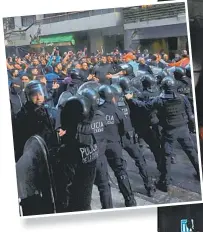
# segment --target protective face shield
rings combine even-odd
[[[72,94],[68,91],[66,91],[62,93],[59,98],[58,102],[56,106],[56,110],[57,109],[61,107],[64,107],[65,103],[67,102],[70,97],[72,97]]]
[[[136,77],[140,79],[145,75],[148,73],[144,71],[139,70],[135,73],[135,77]]]
[[[153,75],[157,76],[158,75],[162,72],[162,69],[154,66],[150,66],[151,69],[153,73]]]
[[[25,90],[25,94],[27,98],[27,100],[34,103],[35,104],[40,105],[44,103],[45,94],[44,93],[42,85],[40,82],[40,81],[35,80],[30,82],[29,82],[26,87]]]
[[[90,81],[86,82],[79,87],[77,91],[77,93],[81,95],[82,91],[85,89],[92,89],[98,92],[98,90],[101,85],[101,84],[95,81]]]
[[[116,84],[112,84],[111,86],[112,92],[113,92],[116,103],[118,106],[124,106],[125,104],[123,94],[124,96],[122,88],[121,89],[120,85]]]
[[[127,73],[124,75],[131,75],[133,72],[133,68],[130,64],[124,63],[125,64],[121,64],[120,63],[119,68],[120,71],[124,71]]]

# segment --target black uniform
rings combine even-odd
[[[111,168],[112,168],[114,172],[118,182],[119,188],[125,200],[125,203],[126,207],[135,205],[135,202],[133,194],[126,170],[125,162],[122,156],[121,136],[124,136],[128,129],[126,126],[125,122],[125,118],[122,112],[118,109],[116,107],[113,103],[107,102],[106,102],[98,108],[105,114],[105,115],[107,123],[106,131],[107,147],[105,153],[109,164]]]
[[[93,184],[95,179],[96,169],[96,163],[98,156],[98,148],[96,140],[91,127],[94,112],[90,112],[90,103],[86,97],[82,96],[76,96],[78,97],[73,97],[68,100],[65,105],[61,112],[61,129],[68,131],[63,137],[62,141],[63,145],[59,154],[60,170],[62,170],[58,175],[66,176],[64,182],[59,182],[57,187],[62,189],[61,194],[59,198],[61,207],[60,211],[62,212],[90,210],[91,208],[91,199]]]
[[[125,116],[126,120],[126,127],[128,131],[123,137],[122,135],[122,143],[123,149],[127,151],[130,156],[132,157],[135,162],[136,165],[139,169],[140,176],[142,177],[145,187],[149,196],[152,196],[155,190],[151,178],[150,178],[147,170],[147,166],[143,156],[142,155],[139,147],[138,140],[138,136],[135,134],[134,129],[131,122],[130,114],[130,110],[127,104],[124,99],[125,98],[120,98],[117,104],[120,110],[121,109],[122,110]]]
[[[109,182],[109,177],[108,173],[107,160],[105,155],[106,145],[107,145],[106,138],[105,127],[106,129],[106,121],[105,116],[101,111],[97,110],[91,124],[91,128],[95,136],[96,140],[98,144],[99,152],[99,156],[97,160],[97,164],[96,173],[95,183],[97,186],[99,191],[101,204],[102,205],[102,209],[113,208],[111,189]]]
[[[187,124],[188,124],[188,119],[194,126],[194,116],[192,113],[190,104],[187,97],[178,94],[170,93],[168,94],[164,93],[152,101],[147,103],[140,102],[142,101],[133,100],[134,104],[140,107],[144,106],[151,109],[158,109],[158,117],[161,125],[163,129],[162,134],[163,132],[163,147],[166,155],[162,157],[161,164],[161,175],[160,180],[158,184],[159,188],[163,190],[163,191],[167,191],[167,188],[171,181],[171,162],[170,158],[174,148],[174,142],[178,141],[187,155],[195,169],[198,175],[199,173],[198,160],[196,151],[195,151],[193,142],[191,138]]]

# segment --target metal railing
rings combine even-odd
[[[124,24],[131,23],[140,22],[154,20],[162,19],[166,18],[177,17],[178,15],[185,14],[185,4],[183,3],[176,3],[172,4],[154,5],[146,8],[124,8],[123,11]]]
[[[63,13],[60,15],[49,17],[44,18],[36,21],[36,24],[47,24],[59,22],[69,20],[79,19],[93,16],[106,14],[115,12],[119,12],[122,10],[119,8],[112,8],[110,9],[106,9],[96,10],[86,11],[70,13]]]

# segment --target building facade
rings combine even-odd
[[[54,46],[59,46],[62,50],[66,51],[71,48],[76,50],[83,49],[85,45],[88,49],[89,53],[94,53],[102,47],[105,52],[111,52],[116,46],[121,50],[130,48],[135,49],[141,46],[141,48],[147,48],[151,51],[157,50],[157,48],[162,47],[167,51],[185,49],[185,45],[187,40],[187,32],[185,12],[185,7],[184,3],[175,3],[177,4],[156,5],[145,8],[141,7],[117,8],[97,10],[78,12],[41,15],[24,16],[4,19],[5,41],[6,47],[29,46],[41,50],[49,50]]]

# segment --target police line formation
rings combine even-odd
[[[137,206],[126,169],[126,162],[123,157],[122,150],[127,152],[138,169],[148,196],[153,197],[158,189],[164,192],[168,192],[172,181],[171,176],[171,164],[176,163],[174,148],[178,141],[193,166],[197,178],[199,178],[199,169],[196,142],[190,67],[187,51],[183,51],[182,55],[176,54],[174,60],[170,61],[164,52],[150,55],[146,49],[143,54],[138,50],[136,54],[131,51],[125,51],[122,55],[116,48],[113,53],[104,55],[99,51],[96,56],[88,57],[82,51],[75,54],[71,52],[66,53],[61,57],[58,49],[54,48],[52,54],[28,54],[22,58],[13,56],[7,59],[7,63],[13,131],[19,201],[22,216],[32,215],[90,210],[93,185],[97,185],[102,209],[114,208],[107,164],[112,169],[115,176],[126,207]],[[148,167],[143,153],[146,143],[153,154],[159,174],[159,178],[155,180],[148,172]]]

